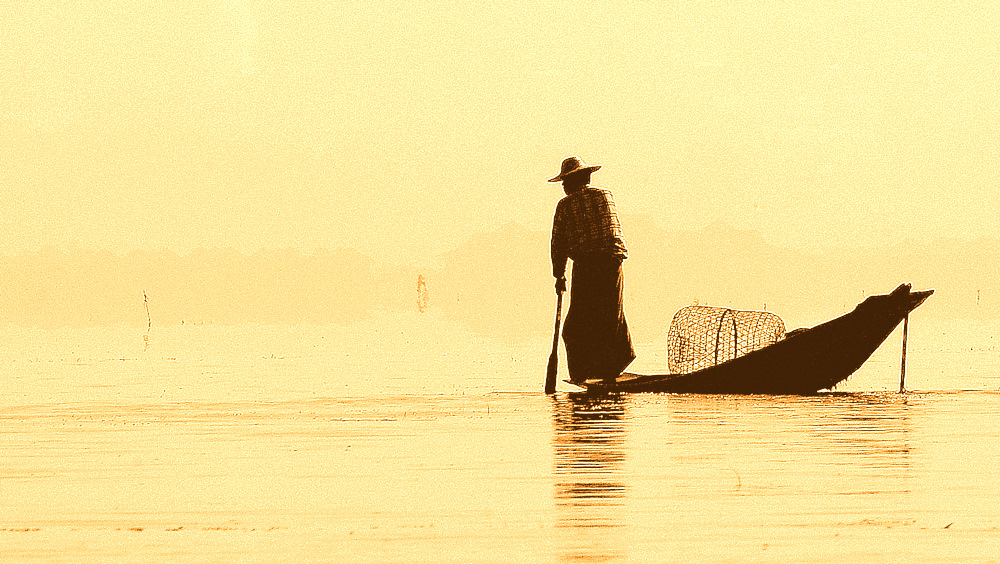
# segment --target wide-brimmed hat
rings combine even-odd
[[[562,161],[561,170],[559,175],[548,180],[548,182],[558,182],[573,174],[586,171],[591,172],[595,171],[601,168],[601,165],[589,166],[584,163],[578,156],[570,156]]]

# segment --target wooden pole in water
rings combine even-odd
[[[904,319],[902,345],[901,369],[899,393],[904,393],[905,389],[904,385],[905,381],[906,355],[908,327],[908,314]]]
[[[147,314],[148,325],[147,323],[147,333],[143,336],[144,346],[144,352],[148,349],[149,345],[149,336],[151,328],[151,318],[148,306],[148,297],[143,289],[144,306]]]

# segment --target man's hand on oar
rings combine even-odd
[[[563,294],[566,290],[566,277],[560,277],[556,278],[555,285],[555,290],[557,294]]]

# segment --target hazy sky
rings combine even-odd
[[[996,4],[975,2],[615,2],[425,3],[195,1],[33,1],[5,7],[0,24],[0,176],[5,211],[0,217],[0,252],[11,254],[51,244],[113,250],[165,248],[184,253],[196,247],[275,248],[356,247],[385,262],[446,250],[473,233],[516,221],[531,229],[548,229],[560,188],[545,182],[569,153],[603,166],[594,182],[614,190],[621,213],[654,215],[667,226],[693,230],[720,220],[788,246],[861,245],[908,237],[999,235],[1000,45]]]

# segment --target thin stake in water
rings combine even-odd
[[[148,349],[149,345],[149,335],[151,328],[151,318],[148,305],[148,298],[145,291],[143,290],[144,307],[147,314],[147,321],[148,321],[146,334],[143,336],[144,346],[144,352]]]
[[[904,393],[905,389],[904,385],[905,379],[906,357],[908,326],[908,315],[904,317],[903,328],[902,349],[901,364],[901,369],[899,393]]]

